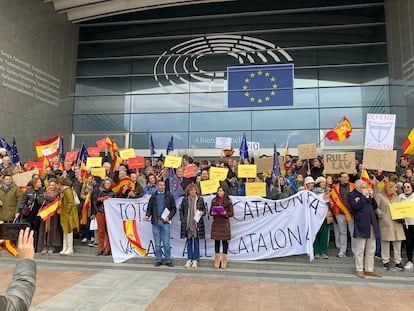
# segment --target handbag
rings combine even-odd
[[[92,218],[90,224],[89,229],[92,230],[97,230],[98,228],[98,226],[96,218],[93,219]]]
[[[34,201],[29,207],[29,205],[25,205],[21,213],[23,217],[28,217],[30,213],[31,212],[34,205]]]

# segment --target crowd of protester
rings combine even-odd
[[[333,226],[335,239],[334,244],[338,251],[337,257],[357,256],[357,231],[354,227],[353,209],[358,210],[348,199],[354,190],[366,194],[365,187],[374,190],[365,197],[376,201],[370,203],[375,212],[375,217],[380,231],[376,240],[375,253],[382,261],[384,269],[391,269],[390,246],[392,244],[394,267],[400,271],[413,268],[412,257],[414,234],[414,218],[398,220],[390,219],[389,203],[414,200],[413,187],[414,179],[412,166],[405,157],[401,157],[393,174],[377,170],[368,172],[370,179],[356,189],[355,182],[362,180],[363,168],[359,161],[355,159],[355,170],[353,174],[344,173],[329,175],[324,173],[323,159],[300,160],[286,154],[281,176],[274,176],[272,171],[258,173],[255,178],[238,178],[238,166],[251,163],[247,158],[242,161],[232,158],[221,158],[214,162],[203,160],[197,161],[184,154],[182,158],[182,166],[174,170],[181,187],[185,191],[183,203],[177,209],[181,224],[181,237],[187,239],[188,251],[188,259],[185,268],[196,268],[199,257],[199,239],[205,238],[205,230],[202,218],[208,212],[213,218],[211,238],[215,241],[215,268],[226,268],[228,243],[230,239],[230,218],[233,214],[233,207],[228,196],[245,196],[247,182],[266,182],[266,199],[278,200],[286,198],[302,190],[310,190],[328,203],[328,212],[314,242],[315,258],[328,259],[329,229]],[[131,170],[126,163],[122,163],[112,172],[110,161],[103,163],[106,175],[104,179],[98,176],[86,176],[78,163],[60,163],[59,157],[55,157],[41,175],[35,174],[24,191],[13,183],[13,175],[32,169],[19,164],[13,166],[7,153],[0,149],[0,220],[7,222],[25,221],[30,223],[35,233],[35,249],[42,254],[50,254],[58,252],[63,255],[71,255],[73,251],[73,238],[79,238],[90,247],[98,247],[97,256],[107,256],[112,254],[106,226],[104,203],[106,199],[115,197],[132,199],[146,197],[154,199],[152,215],[147,213],[147,220],[151,219],[152,224],[159,226],[158,220],[169,223],[175,212],[170,211],[170,215],[160,220],[162,211],[156,206],[161,205],[160,197],[164,200],[170,197],[161,194],[170,192],[170,168],[164,167],[164,162],[161,158],[145,160],[145,168]],[[221,182],[211,206],[224,208],[205,210],[201,192],[200,182],[209,179],[209,171],[211,166],[228,168],[227,178]],[[42,221],[38,213],[42,207],[54,201],[57,197],[61,198],[61,211],[46,221]],[[88,194],[91,202],[86,223],[79,225],[79,215]],[[130,178],[135,183],[135,187],[124,186],[116,194],[113,190],[113,185],[126,178]],[[402,262],[401,246],[404,240],[408,260],[404,266]],[[184,177],[187,166],[192,166],[195,176]],[[195,224],[192,220],[197,212],[201,220]],[[155,264],[160,265],[162,259],[158,253]],[[168,238],[160,238],[165,246],[169,245]],[[90,230],[90,224],[97,222],[97,229]],[[349,237],[351,241],[351,251],[347,250]],[[171,259],[166,257],[166,264],[171,263]],[[164,234],[162,227],[157,234]],[[220,256],[220,246],[222,246],[222,256]],[[161,245],[157,243],[158,252]]]

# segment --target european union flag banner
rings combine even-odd
[[[280,65],[262,65],[235,67],[228,67],[228,73],[227,77],[228,83],[228,108],[235,108],[265,107],[272,106],[293,106],[293,64],[282,64]]]

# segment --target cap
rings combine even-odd
[[[314,179],[312,178],[314,177],[309,176],[305,178],[304,183],[306,185],[310,183],[315,183]]]

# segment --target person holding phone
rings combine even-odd
[[[28,227],[24,230],[20,230],[18,238],[18,255],[20,259],[15,268],[13,279],[8,288],[5,295],[0,295],[0,310],[10,311],[11,310],[29,310],[35,290],[36,280],[36,264],[34,261],[34,231]],[[0,240],[0,245],[3,245],[4,240]],[[1,225],[4,222],[0,222]]]
[[[220,186],[217,190],[216,198],[214,197],[211,204],[210,215],[213,216],[213,221],[211,231],[211,239],[215,240],[215,257],[214,268],[217,269],[220,267],[220,244],[224,245],[223,246],[223,254],[221,262],[221,267],[223,270],[227,268],[227,264],[228,242],[231,238],[231,234],[230,223],[229,219],[234,214],[232,201],[227,194],[224,188]]]

